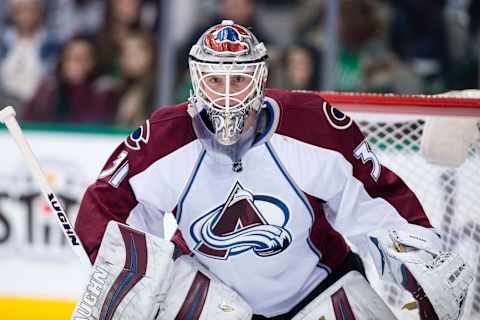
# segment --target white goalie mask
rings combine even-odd
[[[246,28],[227,20],[208,29],[191,49],[189,57],[189,66],[193,89],[189,102],[195,131],[207,150],[218,152],[225,154],[234,161],[239,161],[241,157],[251,145],[254,138],[257,116],[263,103],[264,92],[267,76],[267,52],[265,46]]]

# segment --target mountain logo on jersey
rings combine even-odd
[[[289,209],[281,200],[267,195],[255,195],[244,188],[237,181],[228,197],[227,201],[201,217],[192,224],[190,231],[192,238],[196,243],[195,251],[212,258],[225,260],[232,256],[251,251],[258,256],[265,257],[277,254],[285,250],[293,240],[290,233],[285,227],[289,220]],[[258,207],[269,210],[269,222],[262,214]]]
[[[219,25],[215,26],[205,35],[204,40],[205,48],[210,51],[216,54],[222,55],[240,55],[246,52],[250,49],[250,45],[245,39],[249,37],[249,32],[241,26],[235,24],[226,26],[224,25]]]
[[[144,124],[131,133],[125,140],[124,142],[127,147],[133,150],[140,150],[142,146],[148,143],[150,135],[150,129],[149,120],[147,120]]]

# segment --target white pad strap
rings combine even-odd
[[[164,298],[171,282],[170,280],[173,268],[173,262],[172,258],[174,246],[171,242],[145,233],[111,220],[107,226],[96,260],[91,272],[89,280],[81,299],[76,306],[72,319],[77,320],[118,320],[122,319],[141,320],[153,320],[161,302]]]
[[[392,312],[377,293],[373,289],[362,275],[356,271],[351,271],[344,276],[322,293],[297,314],[292,320],[317,320],[321,319],[326,320],[341,320],[345,319],[366,320],[376,319],[389,320],[395,320],[396,318]]]
[[[217,320],[250,320],[252,316],[252,309],[244,300],[241,296],[222,282],[203,266],[194,259],[188,256],[182,256],[175,261],[175,272],[172,285],[165,300],[161,305],[160,311],[157,320],[185,319],[206,320],[214,319]]]

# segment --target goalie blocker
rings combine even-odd
[[[105,233],[87,285],[74,311],[73,320],[118,320],[123,319],[136,320],[193,319],[191,320],[224,319],[246,320],[251,318],[251,309],[236,292],[225,285],[207,270],[185,255],[173,260],[174,244],[171,242],[137,230],[111,220],[108,225]]]

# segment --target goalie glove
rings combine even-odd
[[[409,224],[387,230],[377,230],[369,235],[372,255],[378,272],[383,279],[393,281],[410,292],[418,303],[421,320],[456,320],[460,318],[463,310],[463,304],[470,284],[473,280],[473,273],[470,268],[459,255],[453,252],[440,251],[440,242],[436,235],[428,229],[415,225]]]

